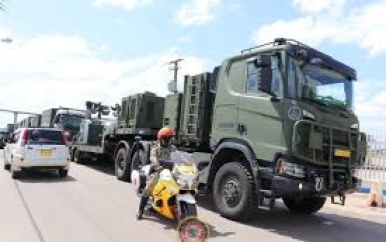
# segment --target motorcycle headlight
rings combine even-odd
[[[198,179],[197,175],[193,174],[183,174],[185,175],[181,176],[177,179],[176,180],[177,184],[183,189],[187,190],[194,189],[198,186]]]

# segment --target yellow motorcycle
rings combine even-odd
[[[148,201],[148,205],[151,209],[165,217],[171,219],[176,219],[178,222],[177,233],[181,241],[205,241],[208,236],[208,228],[205,223],[198,219],[197,212],[197,205],[195,196],[198,192],[199,176],[197,166],[189,153],[177,151],[171,153],[171,160],[161,160],[160,165],[165,168],[161,172],[158,180],[152,192]],[[146,165],[137,170],[133,170],[132,175],[132,182],[136,187],[137,196],[141,196],[141,190],[145,187],[147,178],[150,173],[150,165]]]

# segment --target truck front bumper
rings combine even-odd
[[[280,197],[289,195],[294,196],[294,195],[317,196],[339,196],[352,193],[358,190],[360,186],[360,182],[357,178],[353,177],[351,185],[349,185],[347,181],[336,181],[336,182],[331,189],[325,180],[321,179],[310,180],[306,181],[286,176],[277,175],[273,175],[271,182],[271,189],[273,193],[276,197]]]

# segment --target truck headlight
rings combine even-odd
[[[315,116],[310,112],[306,110],[304,110],[302,111],[303,117],[304,117],[308,118],[312,120],[315,120]]]
[[[289,162],[283,159],[279,159],[278,161],[277,172],[280,174],[285,174],[296,177],[301,178],[305,178],[306,176],[306,170],[305,166],[300,165],[292,163]]]
[[[351,125],[351,129],[359,129],[359,125],[360,124],[356,123]]]

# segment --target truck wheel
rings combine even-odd
[[[213,190],[214,202],[219,212],[223,217],[234,220],[239,221],[250,219],[257,209],[257,197],[255,196],[254,183],[253,177],[245,165],[239,162],[230,162],[232,163],[227,163],[220,168],[215,178],[213,186]]]
[[[324,205],[327,199],[324,197],[305,197],[301,198],[295,197],[283,197],[282,199],[285,205],[291,213],[305,215],[309,215],[318,212]]]
[[[80,164],[81,162],[81,155],[78,149],[77,148],[74,152],[74,155],[73,162]]]
[[[126,181],[130,181],[130,167],[131,166],[127,165],[127,158],[126,149],[124,148],[120,148],[117,153],[115,157],[115,173],[118,179],[119,180]]]
[[[134,154],[132,158],[131,167],[131,173],[134,170],[138,170],[143,166],[148,164],[149,162],[150,161],[146,161],[146,158],[145,153],[143,149],[138,149]]]

